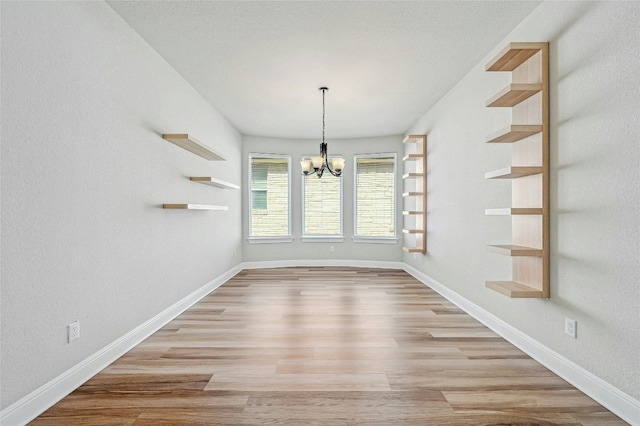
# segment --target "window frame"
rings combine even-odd
[[[397,202],[398,198],[397,153],[393,152],[387,152],[383,153],[374,153],[354,154],[353,159],[353,243],[367,243],[394,244],[398,242],[398,209]],[[362,158],[393,158],[393,186],[394,190],[393,205],[393,214],[394,234],[391,236],[360,236],[356,234],[357,230],[357,218],[358,214],[357,195],[357,177],[358,159]]]
[[[248,223],[247,232],[248,230],[247,241],[250,243],[289,243],[293,241],[292,230],[292,214],[291,191],[292,187],[291,168],[291,156],[286,154],[258,153],[248,153],[247,185],[248,209],[247,219]],[[279,236],[252,236],[252,219],[253,201],[252,178],[252,163],[254,158],[269,159],[283,159],[287,161],[287,197],[288,201],[287,218],[287,235]]]
[[[326,170],[324,171],[323,178],[329,177],[339,179],[340,185],[340,193],[339,197],[340,205],[340,234],[305,234],[305,202],[306,198],[305,189],[305,178],[310,177],[314,177],[317,179],[316,173],[311,173],[307,176],[301,173],[301,242],[316,242],[320,241],[325,242],[343,242],[345,238],[344,233],[344,172],[341,177],[335,177]],[[300,160],[309,160],[315,155],[302,155]],[[341,155],[329,155],[327,159],[338,158],[345,158]]]

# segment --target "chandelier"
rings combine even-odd
[[[302,172],[305,176],[315,172],[319,178],[321,178],[326,168],[332,175],[337,177],[341,176],[344,166],[345,161],[344,158],[333,158],[330,160],[331,166],[329,165],[329,161],[327,153],[327,144],[325,141],[325,94],[328,89],[327,87],[320,87],[319,90],[322,91],[323,108],[322,123],[322,141],[320,145],[320,156],[313,157],[310,159],[305,159],[300,161]]]

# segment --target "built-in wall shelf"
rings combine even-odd
[[[509,44],[490,61],[485,67],[486,71],[512,71],[529,60],[533,56],[540,51],[545,48],[547,43],[527,42],[514,42]]]
[[[426,142],[426,135],[409,135],[403,139],[403,144],[413,143],[418,144],[422,144],[425,140]]]
[[[484,286],[512,298],[540,298],[544,297],[544,293],[540,290],[515,281],[486,281]]]
[[[542,249],[533,248],[529,247],[514,245],[487,245],[486,247],[487,251],[507,256],[519,256],[542,257]]]
[[[206,205],[196,204],[163,204],[163,209],[175,209],[198,210],[220,210],[224,211],[229,210],[227,206]]]
[[[542,132],[542,125],[510,125],[492,134],[488,138],[487,143],[513,143],[521,140],[538,133]]]
[[[404,178],[402,179],[414,178],[423,177],[424,175],[424,173],[407,173],[402,176]]]
[[[486,71],[505,71],[510,73],[511,83],[486,102],[488,107],[511,107],[511,124],[487,137],[486,143],[509,143],[511,148],[511,167],[486,173],[486,179],[511,179],[511,190],[512,208],[485,209],[485,215],[502,215],[511,217],[511,245],[487,245],[487,251],[511,257],[511,281],[485,281],[486,287],[512,298],[549,298],[550,288],[549,172],[549,123],[549,59],[547,42],[516,42],[508,45],[486,65]]]
[[[515,179],[528,176],[540,174],[543,172],[543,167],[533,166],[516,166],[512,167],[509,167],[485,173],[485,179]]]
[[[423,252],[421,248],[416,248],[402,247],[403,251],[409,253],[421,253]]]
[[[220,154],[188,134],[163,134],[162,138],[184,149],[210,161],[225,161],[225,158]]]
[[[543,208],[495,208],[493,209],[485,209],[485,215],[504,215],[508,216],[513,215],[543,215]]]
[[[507,86],[496,94],[486,102],[486,107],[514,107],[542,90],[542,85],[537,83],[514,83]]]
[[[211,186],[212,186],[224,189],[239,189],[239,186],[231,183],[227,182],[211,177],[190,177],[190,180],[196,182]]]
[[[424,158],[424,155],[420,153],[421,154],[417,154],[413,153],[415,154],[408,154],[403,157],[403,161],[415,161],[420,160]]]
[[[408,234],[423,234],[425,231],[422,229],[403,229],[403,233]]]
[[[427,184],[426,180],[427,174],[427,166],[426,135],[408,135],[403,141],[404,147],[403,166],[404,192],[402,193],[404,206],[403,215],[404,227],[403,231],[404,237],[403,250],[408,253],[426,253],[427,219],[426,211],[427,207]]]

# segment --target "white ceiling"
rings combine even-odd
[[[322,100],[320,86],[329,86],[326,96],[326,139],[403,134],[541,2],[534,1],[248,1],[109,1],[109,5],[243,134],[291,138],[317,138],[321,136]]]

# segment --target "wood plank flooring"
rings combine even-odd
[[[624,425],[624,422],[402,270],[326,267],[244,270],[33,421],[33,425],[241,425],[274,424],[341,425]]]

